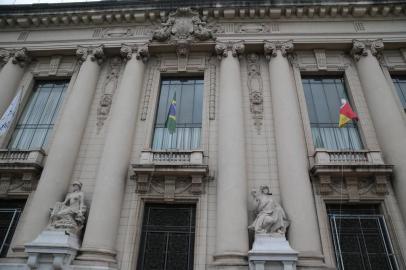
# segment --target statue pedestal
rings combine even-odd
[[[290,247],[289,243],[283,235],[277,234],[256,234],[252,249],[249,251],[248,255],[250,270],[262,270],[271,269],[296,270],[296,263],[298,259],[298,252],[294,250]]]
[[[28,255],[28,259],[27,264],[30,269],[47,269],[51,266],[55,269],[69,269],[68,267],[76,255],[79,248],[79,240],[76,235],[67,233],[66,231],[50,230],[43,230],[35,240],[25,245],[25,250]]]

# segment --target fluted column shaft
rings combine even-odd
[[[284,43],[265,43],[265,52],[269,60],[270,83],[270,87],[275,130],[278,171],[282,203],[291,222],[288,232],[289,240],[293,248],[300,252],[299,259],[306,260],[320,260],[321,250],[321,246],[313,195],[309,176],[306,145],[305,138],[296,88],[290,64],[287,58],[288,52],[293,49],[293,42],[286,42]]]
[[[115,252],[117,233],[119,224],[125,184],[132,149],[133,139],[137,118],[139,100],[142,89],[145,66],[142,60],[146,60],[147,46],[140,48],[136,57],[136,49],[125,45],[121,51],[126,54],[128,60],[125,66],[121,83],[117,91],[116,100],[112,107],[111,118],[103,152],[101,158],[97,175],[97,179],[82,247],[82,255],[78,258],[81,260],[90,260],[115,261]]]
[[[220,82],[218,128],[218,166],[217,189],[217,223],[216,246],[216,263],[221,264],[244,264],[248,249],[248,237],[247,228],[248,224],[247,213],[247,181],[245,153],[244,122],[240,67],[238,55],[243,52],[245,46],[241,43],[235,44],[216,44],[216,50],[222,59],[220,65]]]
[[[406,223],[406,142],[405,138],[406,134],[406,124],[402,116],[403,112],[400,107],[396,97],[381,68],[378,59],[374,56],[378,56],[384,45],[380,39],[373,41],[354,41],[352,53],[356,61],[356,66],[368,106],[375,128],[378,140],[387,163],[394,165],[394,188],[399,204],[403,219]]]
[[[14,52],[3,50],[0,52],[0,56],[7,61],[5,65],[1,70],[0,75],[0,118],[6,110],[10,104],[17,91],[18,86],[20,83],[24,73],[25,64],[29,61],[25,48]]]
[[[24,244],[31,241],[46,227],[49,217],[49,209],[53,207],[56,202],[62,200],[66,192],[71,181],[71,177],[78,154],[82,138],[83,133],[85,129],[100,70],[100,66],[97,61],[102,51],[101,47],[92,50],[98,51],[96,56],[89,48],[80,47],[78,51],[82,57],[83,62],[78,73],[75,83],[69,94],[67,101],[61,113],[61,117],[57,126],[47,159],[38,185],[31,202],[27,207],[26,212],[26,221],[18,236],[17,245]]]

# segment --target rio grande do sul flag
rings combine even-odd
[[[6,133],[8,129],[11,125],[18,110],[19,105],[21,96],[21,89],[14,98],[9,106],[0,119],[0,136],[4,135]]]
[[[352,120],[358,120],[358,116],[357,115],[352,109],[350,105],[347,100],[343,99],[341,99],[341,102],[342,104],[340,108],[339,115],[339,127],[342,127],[347,123]]]

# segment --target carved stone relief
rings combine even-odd
[[[0,62],[4,64],[8,62],[11,58],[13,64],[17,64],[21,67],[23,68],[28,64],[30,63],[32,59],[29,55],[28,51],[25,47],[20,49],[16,49],[10,50],[4,49],[0,49]]]
[[[178,71],[186,71],[186,67],[192,42],[195,41],[200,41],[215,40],[214,28],[208,27],[205,16],[201,18],[198,12],[188,7],[183,8],[179,8],[174,12],[169,13],[168,17],[161,23],[160,28],[154,31],[152,35],[152,41],[163,42],[167,42],[176,46],[176,52],[178,59]]]
[[[255,126],[258,134],[260,134],[262,124],[263,116],[263,83],[260,68],[259,56],[254,53],[247,56],[248,81],[247,82],[249,91],[250,103],[250,110],[253,116]]]
[[[149,66],[148,75],[144,91],[143,103],[141,115],[141,121],[145,121],[147,117],[149,104],[151,96],[153,86],[154,78],[156,78],[158,71],[157,67],[159,63],[160,62],[156,60],[158,59],[154,59],[150,62]]]
[[[236,33],[255,34],[270,33],[270,28],[268,25],[259,23],[242,23],[236,25]]]
[[[121,66],[121,59],[118,57],[113,57],[110,62],[110,69],[103,86],[103,91],[100,99],[99,104],[97,111],[97,132],[99,133],[101,129],[104,125],[104,122],[108,117],[111,107],[113,96],[118,84],[118,80]]]
[[[317,66],[319,70],[327,70],[327,63],[326,54],[325,50],[321,49],[316,49],[315,48],[314,53],[316,60]]]
[[[318,177],[318,193],[324,196],[332,198],[336,197],[345,198],[351,201],[359,201],[363,199],[370,199],[377,198],[385,196],[388,192],[388,188],[389,182],[388,175],[377,175],[369,177],[355,176],[333,177],[326,175],[322,175]]]
[[[16,195],[27,195],[34,190],[35,190],[38,182],[39,175],[35,173],[26,173],[22,174],[0,174],[0,197],[6,197]]]
[[[187,196],[194,195],[200,195],[203,191],[203,175],[179,176],[168,175],[164,176],[155,176],[139,174],[135,177],[137,185],[136,192],[140,193],[158,196],[162,196],[165,201],[173,201],[177,197]]]

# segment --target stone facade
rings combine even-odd
[[[384,219],[398,269],[406,269],[406,145],[406,116],[392,80],[392,75],[406,75],[406,4],[401,1],[312,1],[277,1],[271,5],[266,1],[255,1],[255,6],[243,1],[225,1],[223,6],[210,1],[185,1],[176,6],[166,1],[146,7],[137,2],[117,1],[44,5],[0,6],[0,118],[18,91],[22,93],[18,118],[38,82],[48,80],[69,80],[68,86],[47,145],[42,149],[13,150],[7,147],[16,126],[16,121],[0,139],[0,202],[23,198],[26,202],[6,255],[0,258],[0,269],[138,269],[145,205],[150,204],[195,204],[195,236],[193,254],[193,269],[249,269],[248,256],[255,237],[247,228],[254,220],[255,203],[250,195],[251,190],[268,185],[274,201],[283,207],[290,222],[286,237],[295,255],[290,269],[339,269],[328,211],[329,205],[376,205]],[[317,148],[313,139],[302,76],[342,76],[350,100],[360,119],[357,125],[363,145],[363,150],[336,150]],[[191,150],[158,150],[152,148],[161,78],[198,77],[203,79],[203,91],[200,148]],[[69,235],[45,236],[66,243],[63,250],[52,240],[40,248],[31,246],[47,227],[51,208],[67,194],[72,183],[80,181],[87,212],[85,225],[72,244]],[[283,269],[278,258],[269,263],[258,263],[254,269]]]

